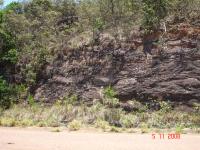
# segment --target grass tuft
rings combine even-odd
[[[75,131],[80,130],[80,129],[82,125],[82,123],[81,122],[77,120],[73,120],[73,121],[69,123],[68,127],[70,131]]]

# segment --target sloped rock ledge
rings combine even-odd
[[[137,49],[134,43],[128,42],[117,43],[113,40],[106,39],[102,40],[99,46],[83,46],[78,49],[68,49],[64,51],[62,55],[57,58],[52,65],[47,66],[47,69],[43,71],[43,76],[38,87],[35,91],[35,99],[48,102],[52,102],[60,98],[73,94],[77,94],[81,100],[90,101],[96,99],[101,99],[102,93],[102,88],[111,85],[117,90],[118,94],[117,96],[121,101],[135,99],[145,100],[152,99],[160,99],[174,101],[190,102],[191,100],[200,101],[200,56],[199,41],[197,37],[193,38],[183,37],[185,40],[167,41],[168,48],[160,52],[158,48],[154,50],[152,60],[146,60],[140,46]]]

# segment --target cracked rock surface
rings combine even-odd
[[[101,94],[102,88],[111,85],[116,89],[118,98],[122,101],[134,99],[148,100],[149,99],[160,99],[174,101],[181,101],[188,102],[191,100],[200,101],[200,55],[199,42],[200,29],[199,27],[195,28],[195,32],[192,33],[190,26],[188,29],[189,35],[180,36],[177,32],[182,32],[180,26],[174,35],[172,31],[167,32],[166,48],[162,50],[162,47],[157,47],[152,50],[152,59],[147,60],[142,50],[142,45],[136,47],[132,41],[118,43],[115,40],[106,38],[101,40],[99,45],[94,46],[86,45],[88,46],[83,46],[77,49],[68,49],[63,52],[62,57],[58,57],[53,64],[47,66],[43,73],[42,77],[35,91],[35,99],[39,100],[43,100],[47,102],[52,102],[60,98],[73,94],[77,94],[81,100],[90,101],[94,99],[101,99]],[[136,37],[133,41],[137,41],[142,40]]]

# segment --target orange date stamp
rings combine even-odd
[[[152,139],[154,140],[158,139],[162,140],[166,139],[171,140],[180,140],[181,138],[181,134],[179,133],[170,133],[166,134],[162,133],[156,134],[157,133],[153,134],[152,135]]]

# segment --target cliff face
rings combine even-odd
[[[143,100],[154,99],[158,99],[189,102],[193,100],[200,101],[200,27],[188,25],[189,24],[180,24],[175,26],[171,26],[169,31],[163,35],[164,45],[155,47],[152,51],[152,57],[147,59],[142,50],[141,40],[138,36],[134,35],[127,41],[121,42],[117,42],[113,39],[102,37],[99,45],[93,46],[83,46],[77,49],[64,49],[52,65],[48,65],[42,73],[42,77],[35,92],[35,99],[39,100],[43,100],[47,102],[51,102],[71,94],[76,94],[83,100],[89,101],[95,99],[101,99],[101,92],[102,88],[111,85],[117,90],[119,99],[124,100],[139,99]]]

